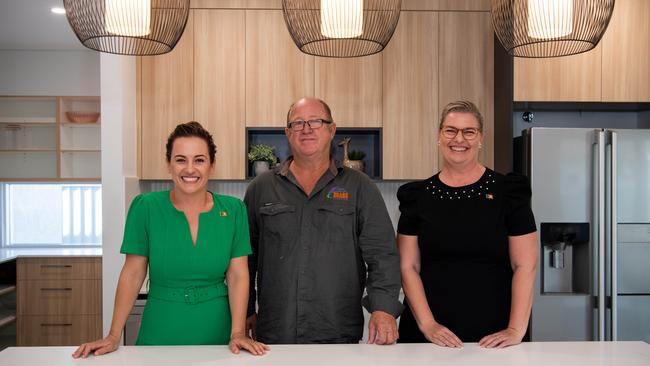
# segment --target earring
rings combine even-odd
[[[439,146],[440,146],[440,142],[438,139],[437,144]]]
[[[480,143],[479,142],[478,148],[481,149],[482,148],[482,144]]]

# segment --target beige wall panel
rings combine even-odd
[[[316,57],[315,62],[315,95],[327,102],[331,109],[338,127],[382,127],[382,57],[380,53],[366,57],[350,58],[334,58]]]
[[[494,129],[493,106],[494,73],[493,56],[494,48],[490,17],[490,13],[472,12],[444,12],[439,14],[440,24],[439,75],[439,109],[442,110],[447,103],[462,99],[474,102],[484,116],[484,140],[480,158],[481,162],[492,168],[494,159],[493,144]]]
[[[435,121],[438,114],[438,14],[431,12],[405,12],[393,38],[383,54],[383,179],[418,179],[430,176],[437,171],[437,153]]]
[[[641,102],[650,102],[650,0],[616,0],[613,15],[602,41],[603,63],[603,102],[620,102],[624,101]]]
[[[191,8],[202,8],[245,9],[282,9],[282,0],[191,0],[190,5]]]
[[[598,45],[595,49],[588,52],[570,56],[551,58],[514,58],[514,101],[601,101],[601,57],[602,45]]]
[[[165,179],[169,178],[165,156],[165,146],[167,138],[170,133],[177,124],[193,120],[193,18],[191,12],[184,34],[174,49],[170,53],[153,57],[143,57],[141,61],[142,65],[141,100],[142,106],[141,117],[142,121],[141,137],[142,179]]]
[[[245,155],[245,50],[243,46],[245,41],[245,12],[241,10],[194,10],[195,39],[194,64],[195,69],[194,92],[194,111],[195,119],[203,124],[212,134],[217,146],[217,153],[215,163],[215,170],[211,178],[216,179],[244,179]]]
[[[286,114],[291,103],[304,96],[312,96],[314,92],[314,57],[304,54],[298,50],[287,31],[281,10],[246,10],[246,125],[250,127],[283,127],[286,123]]]
[[[466,11],[490,11],[490,0],[402,0],[402,10],[442,10],[447,11],[451,10]]]

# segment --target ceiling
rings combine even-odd
[[[87,50],[81,44],[69,26],[65,15],[54,14],[49,10],[53,7],[63,7],[63,0],[0,0],[0,50]]]

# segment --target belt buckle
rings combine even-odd
[[[185,303],[190,304],[188,305],[193,305],[197,304],[198,300],[196,294],[196,287],[194,286],[189,286],[184,289],[184,297]]]

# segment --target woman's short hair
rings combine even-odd
[[[185,123],[177,125],[168,138],[166,146],[166,159],[168,163],[171,161],[172,150],[174,141],[178,138],[185,137],[197,137],[203,139],[207,144],[209,153],[210,165],[214,162],[216,154],[216,147],[212,135],[198,122],[193,121]]]
[[[443,126],[443,123],[448,114],[455,112],[460,112],[469,113],[473,114],[476,118],[479,124],[479,131],[483,132],[483,123],[484,119],[477,106],[473,103],[469,101],[465,100],[460,100],[449,103],[445,106],[441,114],[439,126],[439,130],[441,130]]]

